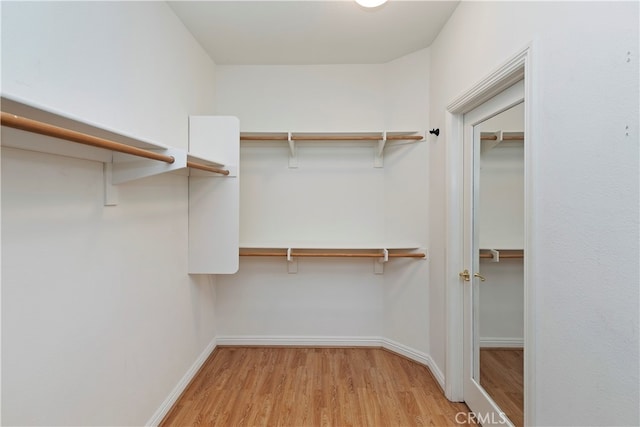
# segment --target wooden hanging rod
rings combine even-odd
[[[296,141],[378,141],[383,140],[383,134],[373,135],[339,135],[335,134],[327,135],[294,135],[291,136],[291,140]],[[266,135],[268,134],[251,135],[241,134],[240,139],[242,141],[288,141],[289,139],[288,135]],[[420,135],[387,135],[386,139],[387,141],[398,140],[408,140],[419,141],[424,139],[424,136]]]
[[[14,115],[6,112],[1,112],[1,125],[13,128],[69,141],[100,148],[160,161],[171,164],[175,161],[174,157],[160,154],[147,150],[112,141],[67,129],[34,120]]]
[[[187,161],[187,167],[188,167],[205,171],[212,172],[224,175],[229,175],[229,170],[219,168],[191,161]]]
[[[21,130],[91,146],[149,159],[160,161],[170,164],[175,163],[175,157],[161,154],[148,150],[128,145],[60,127],[19,116],[5,112],[1,112],[0,121],[1,125]],[[188,161],[186,166],[198,169],[221,174],[228,175],[230,171],[199,163]]]
[[[524,250],[498,250],[500,259],[520,259],[524,258]],[[481,250],[479,257],[482,259],[493,259],[493,254],[487,251]]]
[[[288,136],[276,135],[245,135],[241,134],[240,136],[240,140],[243,141],[288,141]]]
[[[303,252],[292,250],[290,255],[293,257],[330,257],[367,258],[381,258],[385,255],[377,251],[376,253],[344,250],[333,252]],[[241,249],[239,254],[240,256],[265,257],[287,257],[287,250],[275,250],[265,249],[264,251],[254,250],[247,250]],[[419,252],[389,252],[388,257],[391,258],[425,258],[427,254]]]
[[[507,141],[523,141],[524,139],[524,135],[523,133],[513,134],[508,134],[506,133],[502,135],[502,139],[500,140]],[[488,134],[481,134],[481,138],[479,138],[483,141],[494,141],[498,140],[498,135],[494,134],[495,133],[492,133]]]

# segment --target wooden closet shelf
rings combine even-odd
[[[187,161],[187,167],[188,167],[205,171],[215,173],[221,174],[226,176],[230,174],[229,170],[219,168],[212,166],[191,161]]]
[[[263,250],[240,248],[240,256],[265,257],[331,257],[340,258],[344,257],[351,258],[385,258],[384,250],[373,252],[356,249],[352,250],[345,249],[333,250],[298,250],[294,249],[290,250],[279,250],[266,248]],[[387,258],[426,258],[425,252],[419,252],[388,250]]]
[[[387,134],[385,139],[384,133],[366,134],[297,134],[293,133],[290,138],[288,133],[275,133],[271,134],[265,133],[241,133],[240,138],[241,141],[327,141],[380,141],[384,140],[389,141],[419,141],[424,139],[424,135],[406,134]]]
[[[496,132],[482,132],[480,137],[481,141],[524,141],[525,137],[523,132],[507,132],[500,131]]]
[[[383,163],[385,146],[390,145],[403,145],[424,140],[426,134],[413,131],[396,131],[392,132],[377,132],[327,133],[311,132],[307,133],[281,132],[240,132],[240,141],[279,141],[286,142],[289,147],[289,168],[298,168],[298,153],[297,144],[304,142],[369,142],[374,144],[374,167],[383,167]]]
[[[51,137],[62,139],[73,142],[123,153],[154,160],[160,161],[171,164],[175,162],[175,158],[171,156],[161,154],[148,150],[131,146],[67,129],[5,112],[1,112],[1,125],[29,132]]]
[[[508,250],[498,250],[484,249],[480,249],[479,259],[496,259],[494,252],[497,253],[497,259],[524,259],[524,250],[516,250],[512,249]]]
[[[114,181],[114,183],[121,183],[127,180],[164,172],[178,168],[188,167],[218,174],[229,175],[229,170],[221,168],[222,164],[212,161],[208,164],[199,161],[187,160],[189,154],[176,149],[159,146],[150,149],[142,148],[62,127],[2,111],[0,115],[0,124],[3,126],[41,135],[110,151],[166,163],[174,166],[170,169],[164,168],[151,170],[147,168],[139,174],[126,172],[126,178]],[[44,152],[55,152],[55,149],[43,149]],[[112,158],[111,163],[117,163]],[[23,148],[20,144],[17,148]]]

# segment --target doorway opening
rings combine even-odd
[[[519,415],[511,409],[511,418],[516,425],[533,424],[534,387],[533,366],[535,347],[533,332],[533,288],[530,267],[534,253],[531,204],[533,181],[532,170],[533,98],[531,71],[531,48],[527,47],[448,106],[447,121],[448,180],[447,185],[447,262],[446,281],[447,331],[445,385],[445,394],[450,400],[466,401],[470,408],[481,417],[485,411],[497,414],[496,422],[503,424],[508,403],[497,404],[498,398],[491,398],[501,393],[491,389],[491,380],[481,375],[491,368],[482,368],[482,360],[490,361],[492,348],[509,348],[518,365],[516,348],[523,348],[521,355],[523,362],[521,378],[524,404],[515,404],[523,409],[524,415]],[[496,159],[508,152],[507,158],[520,149],[521,178],[517,186],[512,178],[504,181],[513,187],[519,186],[521,192],[519,208],[520,242],[505,242],[506,230],[513,230],[515,224],[507,224],[494,215],[489,220],[480,218],[481,212],[492,212],[485,205],[491,202],[491,191],[498,187],[488,185],[489,195],[473,185],[474,181],[489,184],[497,176],[480,176],[481,157],[485,157],[483,169],[507,164]],[[504,279],[512,284],[515,273],[520,275],[520,296],[513,299],[522,301],[522,305],[512,304],[512,317],[520,317],[520,322],[510,322],[506,317],[507,304],[486,302],[494,298],[500,286],[497,271],[501,252],[504,260],[500,268],[510,270],[511,279]],[[485,129],[482,123],[512,108],[522,116],[522,129]],[[520,148],[515,150],[491,151],[498,146],[497,140],[505,141],[504,135],[513,137],[515,132],[523,137]],[[473,144],[475,138],[477,150],[472,150],[472,156],[465,156],[465,139]],[[501,104],[491,100],[510,91],[512,96]],[[517,286],[506,291],[502,288],[502,297],[517,293]],[[474,205],[468,206],[469,200],[475,203],[476,223],[473,229]],[[508,331],[503,328],[508,321],[514,330]],[[479,287],[488,282],[492,284],[483,291]],[[520,98],[513,93],[520,84]],[[484,131],[487,142],[480,142]],[[509,225],[497,229],[496,224]],[[488,139],[490,132],[497,139]],[[493,203],[505,203],[494,198]],[[492,280],[481,281],[490,275]],[[507,208],[513,211],[515,205]],[[522,333],[513,332],[518,328]]]

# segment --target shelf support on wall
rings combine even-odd
[[[116,206],[118,203],[118,187],[112,183],[113,165],[112,163],[103,163],[103,170],[104,192],[104,206]]]
[[[187,155],[184,150],[173,148],[168,148],[161,150],[147,150],[173,157],[174,159],[173,163],[166,163],[116,152],[113,153],[112,184],[121,184],[130,181],[160,174],[185,168],[187,165]]]
[[[496,132],[482,132],[480,137],[481,143],[481,153],[484,153],[494,148],[502,142],[502,131],[498,131]]]
[[[288,143],[290,151],[289,154],[289,168],[297,168],[298,166],[298,160],[295,141],[292,137],[292,132],[288,132]]]
[[[382,134],[382,139],[378,141],[377,148],[374,160],[374,167],[378,168],[382,168],[384,165],[384,150],[387,140],[387,133],[385,130]]]
[[[507,259],[524,259],[524,251],[520,249],[508,249],[504,250],[488,249],[480,249],[479,258],[482,259],[488,259],[492,262],[499,262],[503,261]]]
[[[288,273],[291,274],[296,274],[298,271],[298,264],[297,259],[292,257],[292,248],[288,248],[287,251],[287,265]]]
[[[382,257],[375,260],[374,261],[374,273],[377,274],[383,274],[384,272],[384,263],[388,262],[389,258],[389,253],[388,249],[384,248],[382,250],[383,252]]]

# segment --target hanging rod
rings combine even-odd
[[[520,259],[524,258],[524,250],[498,250],[500,259]],[[479,258],[484,259],[493,259],[494,257],[492,253],[487,250],[482,249],[479,255]]]
[[[343,251],[339,252],[301,252],[292,250],[290,256],[293,257],[330,257],[369,258],[379,258],[384,257],[384,253],[356,252],[347,252]],[[287,250],[278,251],[268,250],[263,251],[243,250],[241,249],[239,256],[247,256],[258,257],[262,256],[269,257],[279,257],[277,256],[287,257]],[[397,253],[388,252],[388,258],[425,258],[427,254],[419,252],[395,252]]]
[[[297,135],[293,134],[290,139],[293,141],[379,141],[384,139],[383,134],[375,135],[338,135],[334,134],[328,135],[321,135],[317,134],[311,135]],[[288,141],[289,139],[288,135],[267,135],[263,134],[259,135],[245,135],[241,134],[240,140],[245,141]],[[386,141],[399,140],[412,140],[419,141],[425,138],[421,135],[386,135]]]
[[[383,135],[311,135],[292,135],[291,139],[295,141],[378,141],[384,139]],[[386,140],[422,140],[424,136],[420,135],[387,135]]]
[[[286,135],[283,136],[279,135],[244,135],[240,134],[240,140],[243,141],[288,141],[288,136]]]
[[[160,154],[147,150],[108,140],[45,123],[1,111],[1,125],[13,128],[69,141],[132,155],[165,162],[171,164],[175,161],[174,157]]]
[[[510,134],[505,132],[502,136],[501,140],[506,141],[520,141],[524,140],[524,133]],[[494,133],[487,134],[483,132],[480,139],[482,141],[494,141],[498,140],[498,135]]]
[[[1,112],[1,125],[21,130],[61,139],[82,144],[145,158],[164,162],[170,164],[174,163],[175,159],[174,157],[135,147],[60,127],[19,116],[5,112]],[[195,162],[188,161],[187,166],[193,168],[225,175],[229,175],[230,171]]]
[[[215,167],[191,161],[187,161],[187,167],[193,168],[205,171],[212,172],[224,175],[229,175],[229,170],[217,168]]]

